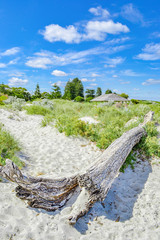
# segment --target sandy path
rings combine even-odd
[[[142,240],[160,240],[160,166],[159,161],[155,159],[152,166],[146,161],[137,163],[134,172],[129,168],[115,180],[104,203],[104,206],[97,202],[87,215],[79,220],[74,227],[67,224],[67,217],[71,211],[70,203],[64,208],[53,213],[49,213],[45,211],[28,208],[26,203],[17,198],[14,191],[15,185],[12,183],[0,183],[0,239],[5,240],[51,240],[65,240],[90,239],[131,240],[139,239]],[[21,111],[18,116],[1,109],[0,110],[0,120],[5,126],[19,141],[23,148],[22,155],[28,157],[28,163],[25,172],[34,175],[34,176],[41,172],[45,174],[44,176],[61,176],[73,174],[78,171],[84,171],[102,153],[92,144],[90,145],[88,141],[82,139],[68,138],[62,134],[58,133],[56,129],[49,127],[41,128],[40,125],[42,117],[36,116],[27,116]]]

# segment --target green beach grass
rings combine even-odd
[[[7,131],[3,130],[3,126],[1,124],[0,127],[0,166],[5,165],[5,159],[10,159],[20,168],[21,168],[25,165],[24,164],[16,155],[16,152],[20,151],[20,148],[17,141],[10,135]]]
[[[160,121],[160,104],[140,104],[130,104],[129,103],[127,107],[126,104],[118,105],[115,104],[111,106],[103,106],[103,104],[89,103],[85,102],[81,103],[74,102],[60,99],[61,100],[53,100],[54,106],[53,110],[45,111],[44,113],[38,105],[35,109],[32,105],[26,108],[28,114],[40,114],[44,116],[42,123],[43,128],[51,122],[54,122],[54,126],[60,131],[58,132],[64,132],[66,136],[80,136],[85,137],[91,141],[96,143],[97,147],[101,149],[105,149],[115,140],[120,137],[123,133],[132,128],[138,126],[139,123],[143,122],[144,117],[147,112],[151,110],[155,112],[154,121],[147,124],[146,129],[147,135],[142,138],[140,142],[133,150],[138,150],[147,157],[155,156],[160,157],[160,148],[157,136],[158,133],[155,126],[155,121]],[[80,120],[80,118],[85,116],[89,116],[100,122],[97,125],[93,124],[88,124]],[[130,154],[126,160],[125,166],[131,165],[135,162],[134,159],[135,159],[134,154]],[[137,116],[138,120],[127,127],[124,126],[127,122]]]

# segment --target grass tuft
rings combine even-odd
[[[17,164],[18,167],[22,168],[24,165],[24,163],[15,155],[17,151],[20,151],[20,149],[17,142],[8,132],[3,130],[2,127],[2,125],[0,125],[0,164],[1,166],[5,165],[5,159],[9,158],[10,159]]]

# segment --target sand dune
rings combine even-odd
[[[27,207],[27,204],[16,197],[14,192],[15,184],[4,181],[0,183],[0,239],[5,240],[45,240],[58,240],[97,239],[124,240],[140,239],[144,240],[151,239],[156,240],[160,239],[160,186],[159,182],[160,176],[160,167],[159,160],[154,159],[152,165],[147,161],[140,161],[136,165],[134,171],[129,168],[115,180],[105,200],[103,205],[100,203],[96,203],[86,216],[78,220],[74,227],[70,226],[67,221],[67,217],[71,211],[71,202],[67,202],[67,206],[55,212],[48,212]],[[41,174],[47,177],[55,177],[68,176],[78,172],[82,172],[92,164],[102,153],[93,143],[81,138],[67,137],[60,133],[53,127],[49,126],[42,128],[41,123],[42,117],[38,116],[29,116],[22,112],[9,112],[0,108],[0,121],[4,126],[19,142],[22,147],[22,152],[18,154],[25,161],[27,165],[23,171],[27,174],[35,176]]]

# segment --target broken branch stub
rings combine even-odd
[[[75,224],[78,219],[82,216],[86,214],[96,201],[103,201],[107,194],[114,180],[117,176],[121,167],[125,161],[128,155],[132,149],[140,140],[142,136],[146,134],[146,133],[143,127],[145,126],[147,122],[152,121],[154,113],[150,111],[146,115],[142,124],[139,124],[139,126],[132,129],[123,134],[120,138],[116,139],[103,153],[98,161],[83,174],[79,175],[72,176],[68,178],[54,179],[36,178],[23,176],[22,174],[15,164],[10,160],[6,160],[6,165],[0,168],[0,175],[18,184],[18,187],[16,188],[17,196],[22,199],[28,200],[28,203],[31,207],[44,209],[48,211],[53,211],[64,206],[67,201],[71,198],[74,192],[78,186],[82,189],[76,201],[73,205],[71,215],[69,218],[69,224]]]

